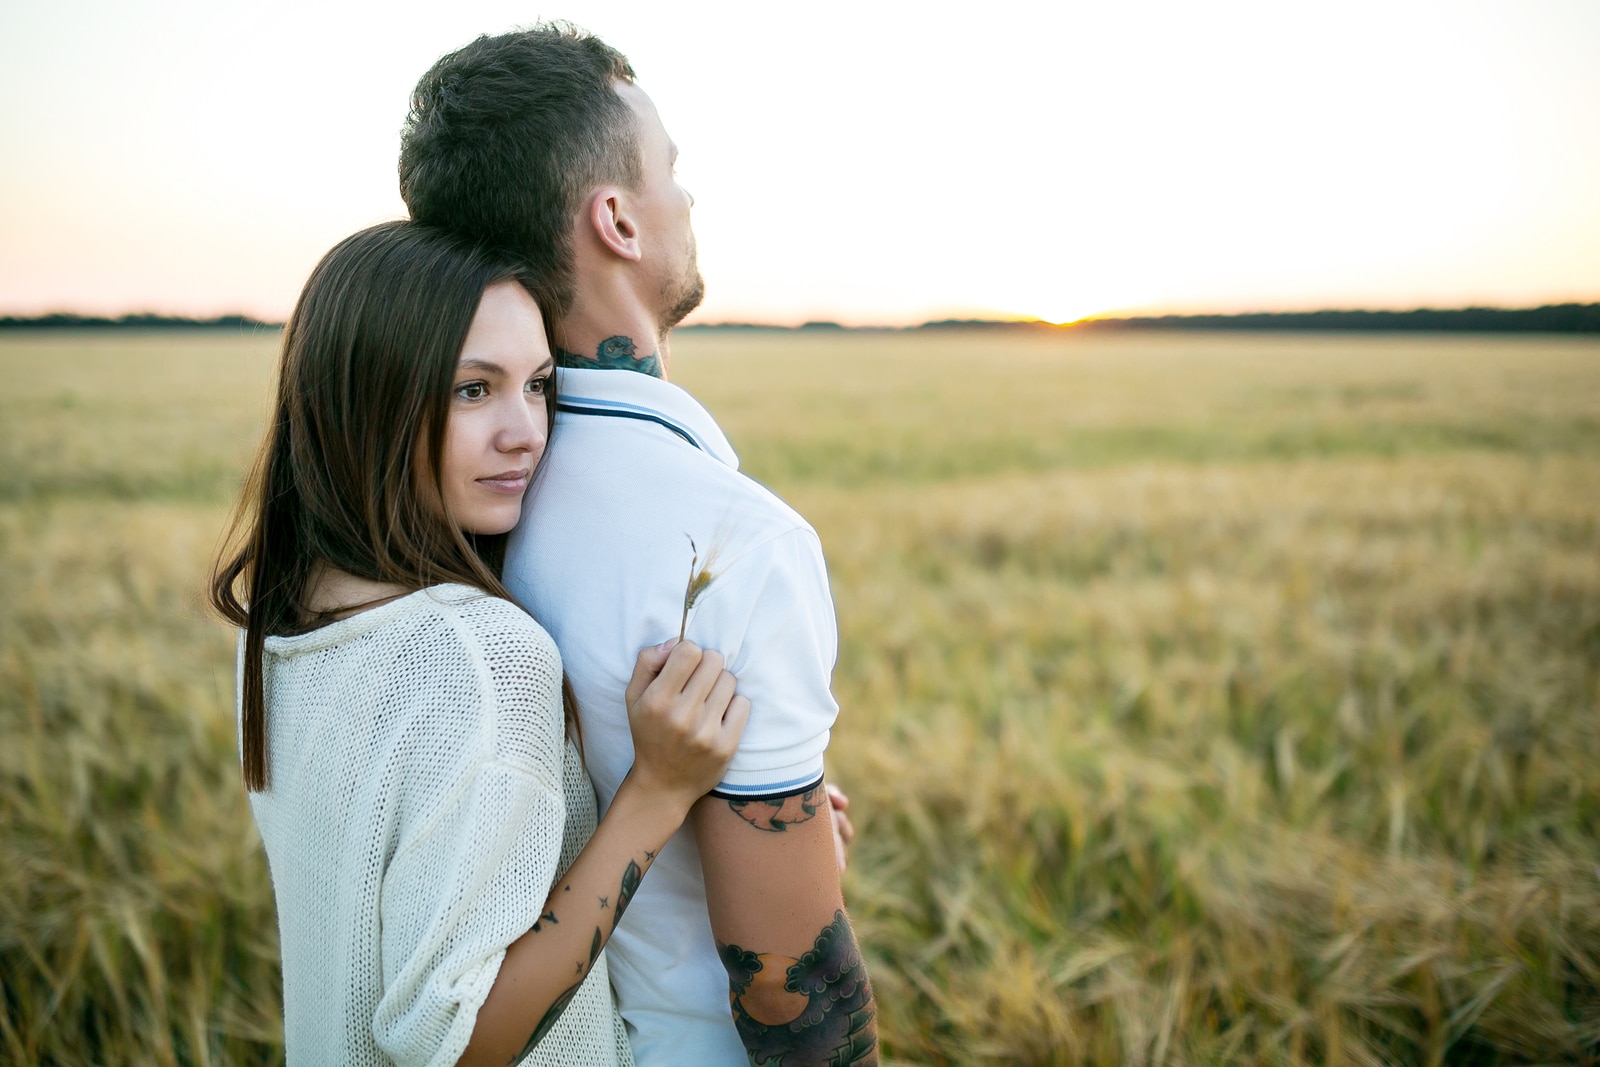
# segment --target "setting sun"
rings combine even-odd
[[[578,0],[559,11],[626,51],[681,150],[679,177],[696,196],[695,222],[709,299],[693,321],[904,323],[968,314],[1064,320],[1117,311],[1508,305],[1600,298],[1600,141],[1592,118],[1600,112],[1600,9],[1591,4],[1160,4],[812,5],[798,21],[727,2],[678,9]],[[0,79],[9,100],[0,170],[0,314],[238,311],[280,319],[316,257],[347,232],[404,211],[394,184],[399,132],[414,79],[443,51],[534,17],[526,6],[494,0],[449,5],[284,3],[268,13],[189,0],[134,5],[81,1],[9,7],[0,18]]]

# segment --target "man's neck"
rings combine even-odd
[[[592,313],[581,304],[557,325],[555,358],[558,366],[579,368],[632,370],[665,380],[669,369],[669,349],[647,316],[640,314]]]
[[[646,355],[640,355],[634,339],[626,335],[616,334],[601,340],[591,353],[575,352],[560,344],[556,348],[555,359],[558,366],[570,368],[631,370],[662,379],[666,377],[659,352],[653,351]]]

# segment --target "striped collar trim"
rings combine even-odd
[[[561,415],[622,418],[655,423],[691,445],[737,471],[739,464],[738,457],[710,414],[682,388],[645,374],[623,370],[572,368],[558,368],[557,410]]]

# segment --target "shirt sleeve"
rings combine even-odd
[[[373,1017],[373,1040],[396,1064],[454,1064],[462,1054],[509,945],[536,922],[556,874],[566,813],[561,778],[563,731],[559,699],[560,665],[534,645],[534,663],[514,662],[515,643],[500,635],[501,647],[473,656],[494,719],[496,738],[490,756],[474,766],[398,849],[382,874],[380,962],[384,992]]]
[[[839,707],[831,692],[831,678],[837,655],[837,623],[820,544],[813,531],[798,527],[762,544],[733,562],[702,596],[689,627],[689,636],[702,646],[723,650],[729,670],[739,677],[738,691],[751,701],[751,715],[736,755],[714,794],[732,799],[790,794],[814,786],[823,776],[823,757]]]

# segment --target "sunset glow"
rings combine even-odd
[[[267,8],[196,0],[63,0],[0,11],[0,84],[10,105],[0,123],[0,314],[155,312],[283,317],[315,259],[350,230],[404,212],[394,184],[399,131],[413,82],[441,52],[543,15],[570,18],[627,52],[681,150],[679,177],[691,191],[708,299],[696,321],[899,323],[954,317],[1073,319],[1101,313],[1532,304],[1600,300],[1600,6],[1589,2],[1257,4],[808,4],[800,17],[749,4],[572,3],[545,11],[499,0],[446,4],[289,2]]]

